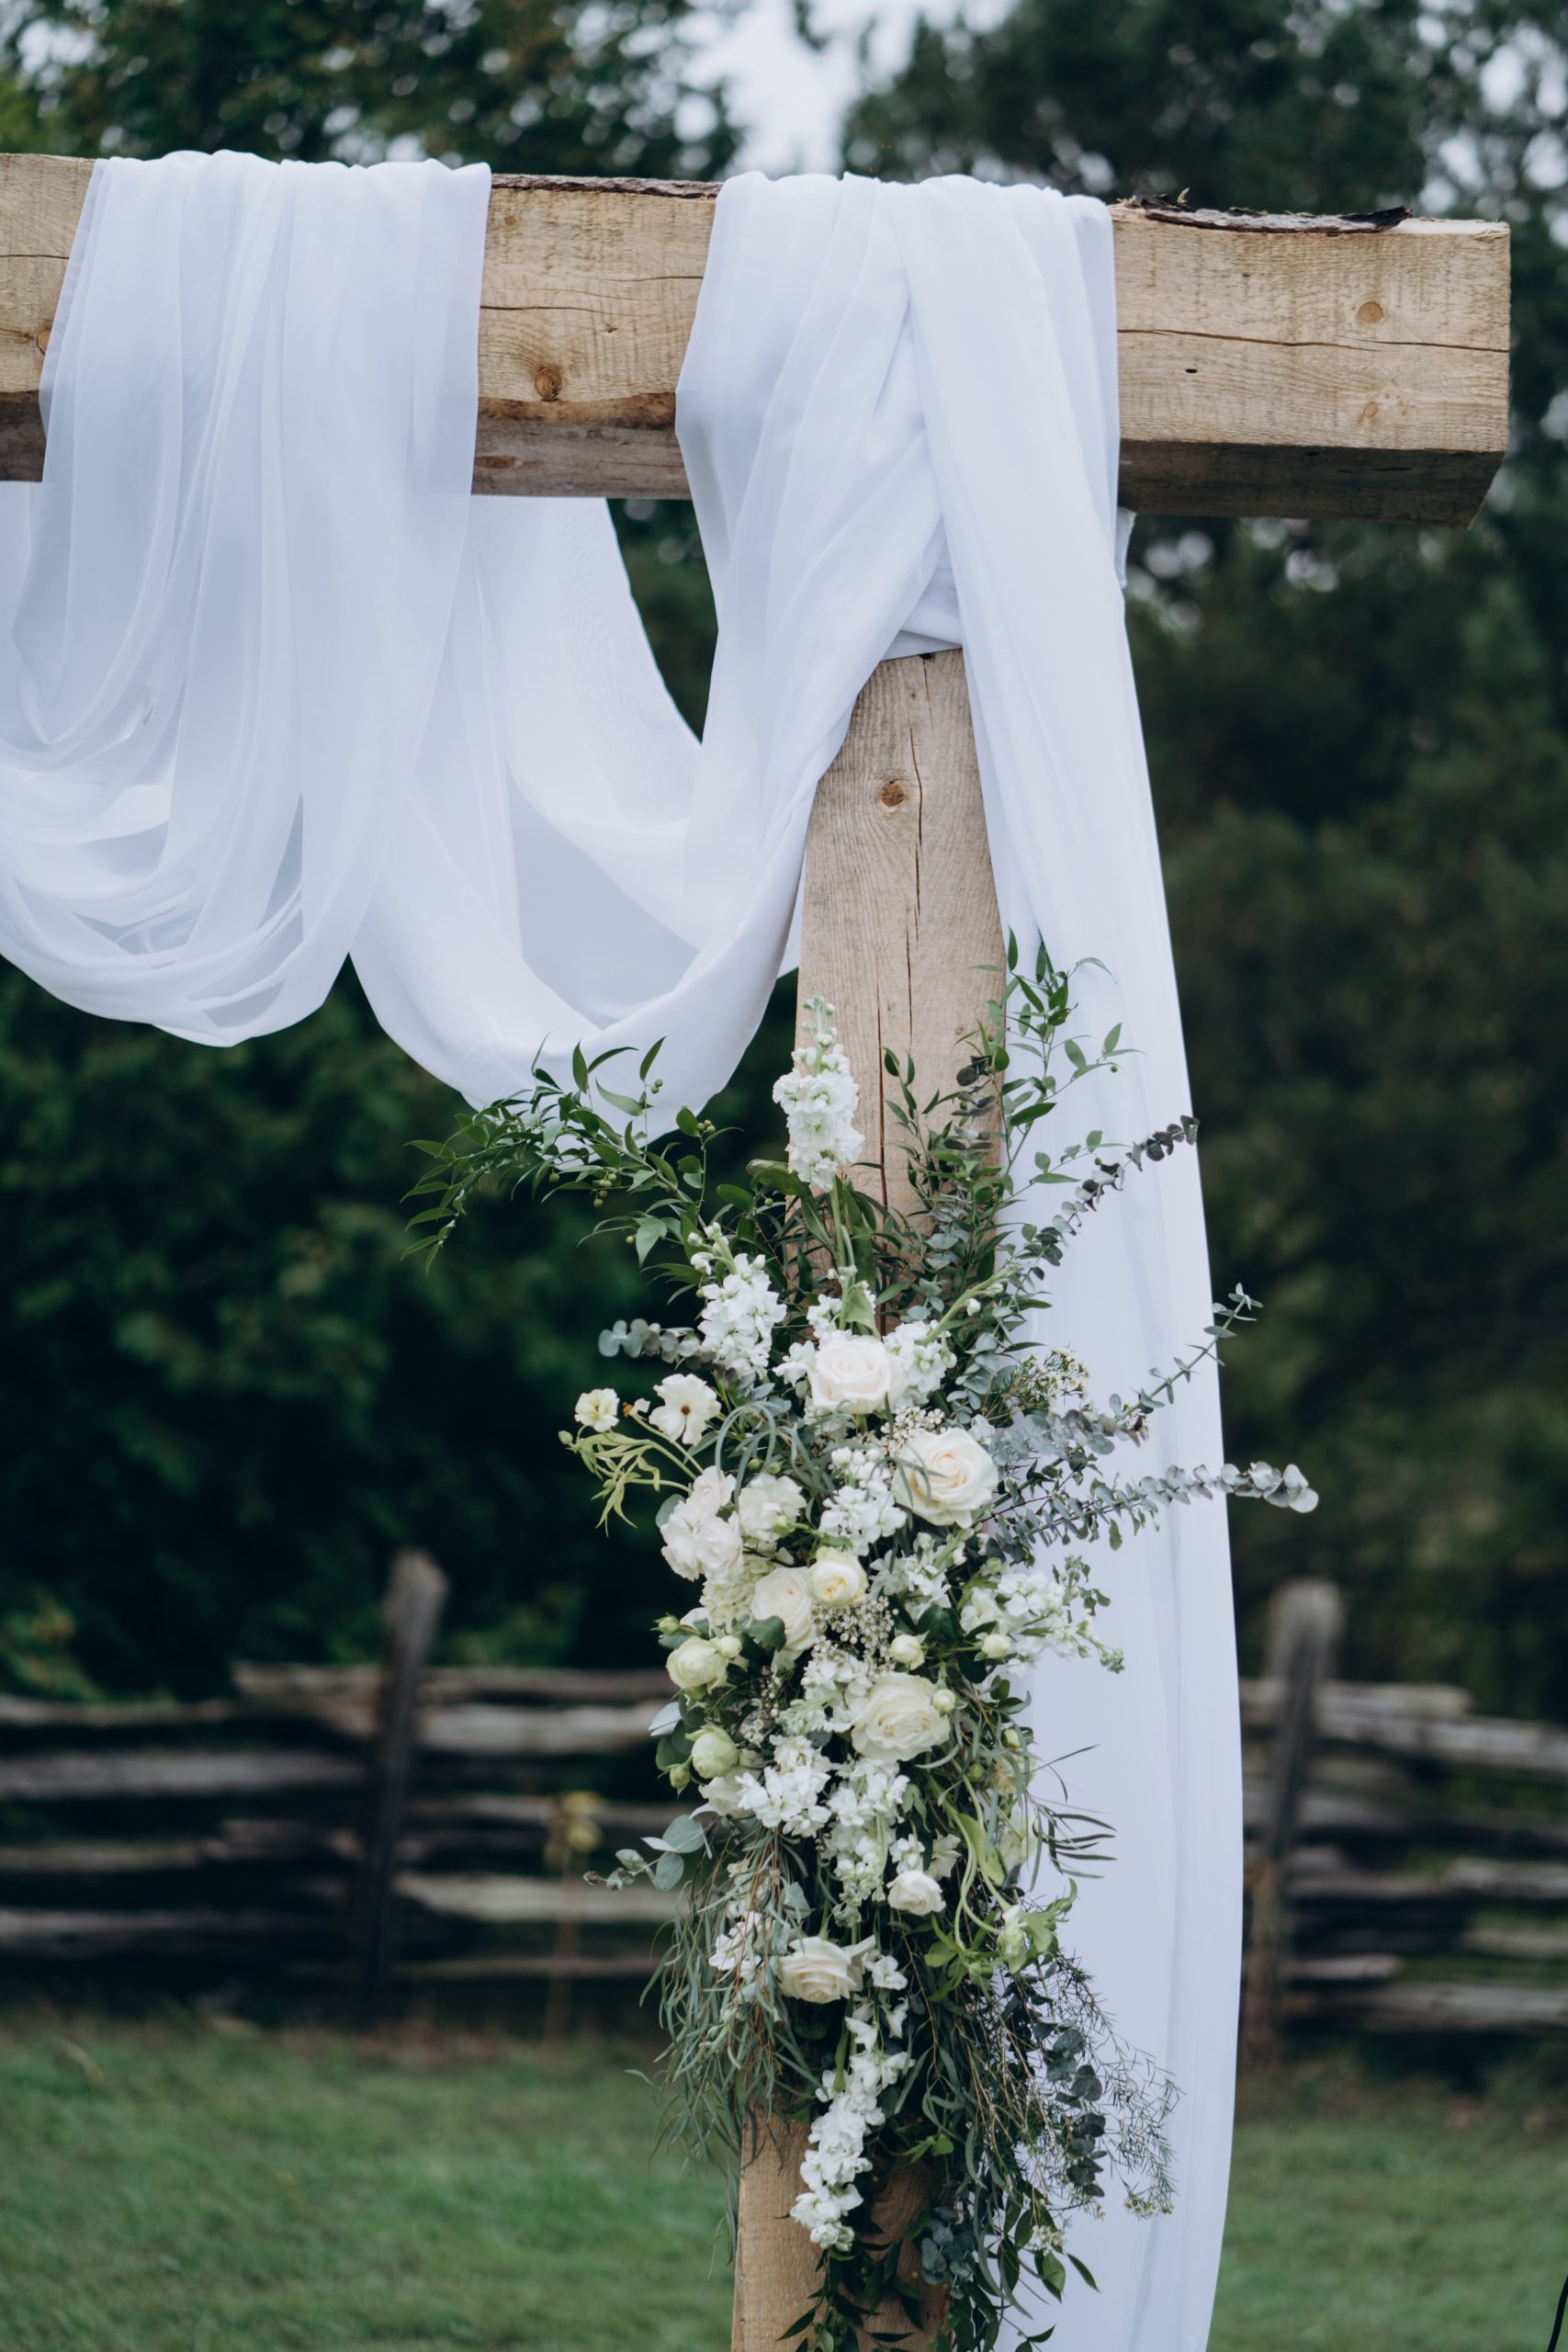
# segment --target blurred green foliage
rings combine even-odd
[[[1243,1279],[1269,1311],[1235,1357],[1226,1395],[1233,1456],[1289,1446],[1325,1496],[1313,1521],[1239,1515],[1235,1531],[1247,1642],[1279,1577],[1316,1570],[1348,1586],[1351,1671],[1459,1678],[1485,1703],[1558,1713],[1568,1618],[1568,1249],[1562,1240],[1568,1052],[1568,300],[1560,18],[1500,0],[1024,0],[989,29],[921,28],[908,70],[858,106],[845,134],[851,165],[896,176],[974,166],[1105,194],[1190,188],[1194,201],[1335,210],[1401,201],[1505,215],[1514,227],[1517,434],[1508,471],[1472,533],[1158,520],[1134,541],[1133,627],[1176,926],[1217,1283]],[[441,1129],[446,1100],[377,1033],[350,981],[300,1030],[220,1056],[74,1014],[11,973],[0,980],[5,1558],[0,1561],[0,1677],[47,1689],[79,1668],[113,1688],[210,1687],[230,1657],[363,1653],[390,1545],[423,1541],[452,1570],[457,1651],[631,1659],[649,1608],[649,1550],[597,1538],[555,1432],[604,1321],[633,1307],[629,1268],[576,1250],[570,1218],[497,1207],[423,1277],[400,1260],[407,1137]],[[0,86],[0,142],[90,153],[228,143],[302,156],[423,151],[527,170],[713,175],[735,145],[725,108],[686,87],[685,6],[326,0],[28,0],[6,13],[13,78]],[[688,509],[637,504],[620,517],[635,586],[676,695],[700,719],[713,616]],[[761,1136],[788,1022],[779,1008],[724,1107]]]

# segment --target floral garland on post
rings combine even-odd
[[[1121,1473],[1111,1461],[1255,1307],[1237,1289],[1191,1353],[1132,1401],[1091,1402],[1087,1368],[1038,1336],[1051,1270],[1105,1195],[1194,1138],[1189,1117],[1119,1150],[1095,1133],[1051,1157],[1037,1132],[1073,1084],[1125,1051],[1115,1030],[1091,1053],[1071,1033],[1071,981],[1042,954],[1027,975],[1010,943],[1007,977],[953,1090],[921,1102],[913,1068],[887,1057],[890,1100],[914,1204],[900,1215],[856,1187],[858,1090],[823,1001],[775,1096],[788,1121],[788,1163],[753,1162],[743,1183],[713,1181],[714,1126],[686,1112],[659,1142],[652,1054],[629,1094],[578,1056],[570,1088],[537,1071],[526,1095],[469,1119],[423,1182],[427,1249],[438,1249],[477,1183],[582,1190],[661,1277],[695,1296],[694,1322],[616,1324],[601,1351],[671,1369],[630,1400],[607,1385],[581,1396],[566,1442],[595,1480],[605,1521],[639,1490],[655,1498],[665,1560],[696,1598],[658,1625],[675,1696],[654,1727],[671,1789],[701,1798],[613,1874],[686,1893],[660,1981],[672,2132],[740,2166],[761,2115],[809,2124],[794,2218],[821,2251],[820,2290],[796,2331],[812,2352],[846,2352],[889,2295],[920,2317],[905,2248],[882,2242],[872,2208],[896,2163],[919,2162],[931,2188],[912,2230],[919,2278],[945,2290],[942,2352],[988,2352],[1016,2301],[1025,2263],[1052,2297],[1067,2283],[1065,2221],[1118,2180],[1135,2211],[1168,2210],[1168,2079],[1122,2050],[1061,1937],[1081,1871],[1102,1857],[1106,1827],[1066,1811],[1026,1721],[1026,1669],[1045,1651],[1120,1668],[1094,1628],[1102,1600],[1086,1548],[1102,1536],[1111,1549],[1170,1504],[1226,1493],[1305,1512],[1317,1499],[1295,1467]],[[1056,1186],[1055,1215],[1027,1214],[1024,1194]]]

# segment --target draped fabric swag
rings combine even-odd
[[[963,645],[1004,925],[1067,962],[1088,955],[1086,1027],[1122,1023],[1140,1053],[1077,1094],[1084,1125],[1128,1141],[1190,1107],[1159,865],[1116,571],[1118,426],[1110,217],[1090,200],[948,178],[912,187],[817,177],[726,186],[679,395],[677,424],[720,616],[709,716],[700,744],[672,708],[650,656],[601,503],[470,497],[487,173],[421,164],[361,170],[186,155],[96,166],[47,362],[45,481],[0,493],[0,951],[69,1002],[218,1046],[288,1025],[318,1006],[350,955],[381,1022],[414,1057],[479,1103],[516,1089],[539,1054],[665,1040],[668,1098],[701,1102],[730,1076],[788,952],[812,794],[879,659]],[[1115,1864],[1081,1896],[1076,1939],[1122,2033],[1178,2076],[1179,2211],[1154,2225],[1114,2212],[1074,2234],[1102,2290],[1073,2299],[1064,2352],[1202,2352],[1228,2164],[1239,1909],[1239,1792],[1234,1651],[1223,1513],[1200,1505],[1103,1564],[1124,1675],[1055,1660],[1038,1676],[1038,1735],[1082,1807],[1115,1824]],[[1125,1393],[1202,1331],[1211,1300],[1196,1170],[1187,1154],[1104,1210],[1069,1261],[1052,1333]],[[1219,1460],[1215,1384],[1201,1374],[1157,1430],[1156,1456]]]

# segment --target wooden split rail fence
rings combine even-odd
[[[662,1673],[428,1668],[445,1584],[431,1562],[409,1554],[394,1567],[382,1668],[238,1667],[231,1698],[191,1703],[85,1705],[0,1697],[0,1973],[53,1982],[80,1963],[130,1965],[175,1983],[265,1975],[342,1983],[360,2017],[374,2016],[392,1985],[547,1980],[556,2025],[573,1982],[642,1979],[672,1899],[646,1887],[614,1894],[582,1883],[613,1848],[664,1826],[671,1813],[652,1773],[649,1725],[669,1693]],[[1247,2056],[1262,2059],[1295,2024],[1439,2032],[1568,2032],[1568,1728],[1480,1718],[1459,1689],[1353,1685],[1332,1678],[1339,1601],[1330,1586],[1287,1586],[1276,1602],[1269,1674],[1243,1685],[1250,1924],[1243,2032]]]
[[[426,1668],[446,1588],[438,1570],[420,1555],[403,1555],[393,1569],[383,1668],[236,1667],[232,1697],[192,1703],[82,1705],[0,1697],[0,1971],[50,1981],[75,1963],[131,1963],[174,1980],[263,1974],[342,1981],[361,2018],[376,2013],[392,1983],[546,1979],[557,2018],[573,1979],[645,1979],[672,1899],[643,1887],[618,1894],[583,1884],[583,1873],[615,1846],[667,1826],[671,1806],[658,1801],[648,1725],[671,1693],[663,1673]]]
[[[1568,2033],[1568,1727],[1477,1716],[1465,1691],[1450,1686],[1348,1684],[1332,1679],[1341,1606],[1335,1587],[1305,1581],[1283,1587],[1273,1608],[1267,1676],[1242,1685],[1248,1843],[1249,1931],[1243,2023],[1244,2055],[1264,2060],[1293,2021],[1404,2033]]]

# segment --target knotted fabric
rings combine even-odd
[[[1087,1027],[1122,1022],[1137,1055],[1077,1091],[1084,1125],[1129,1142],[1189,1108],[1156,844],[1115,568],[1118,429],[1111,220],[1091,201],[953,178],[912,187],[745,175],[724,187],[678,401],[678,427],[721,624],[705,733],[695,742],[658,678],[602,504],[470,497],[488,175],[428,165],[276,165],[227,154],[96,166],[46,366],[46,478],[0,494],[0,949],[73,1004],[219,1046],[296,1022],[321,1002],[350,954],[382,1023],[413,1057],[479,1103],[517,1089],[538,1056],[665,1041],[666,1099],[701,1102],[730,1076],[789,948],[812,795],[880,658],[963,645],[1003,924],[1063,962],[1103,958],[1081,981]],[[1223,1515],[1199,1505],[1103,1564],[1124,1674],[1053,1660],[1038,1674],[1035,1733],[1080,1807],[1114,1824],[1116,1860],[1074,1913],[1075,1939],[1122,2035],[1177,2077],[1178,2211],[1150,2225],[1116,2211],[1072,2235],[1100,2282],[1063,2320],[1066,2352],[1200,2352],[1207,2334],[1228,2163],[1239,1914],[1239,1797],[1234,1653]],[[1207,1325],[1210,1299],[1196,1168],[1185,1154],[1103,1208],[1067,1261],[1050,1338],[1086,1357],[1102,1391],[1134,1392]],[[1151,1463],[1218,1459],[1215,1384],[1204,1371],[1157,1421]]]

